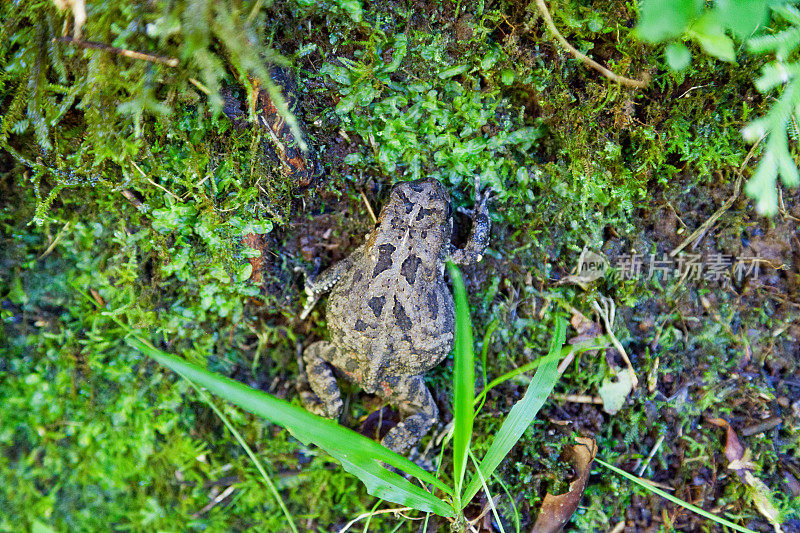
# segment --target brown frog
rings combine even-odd
[[[306,284],[306,291],[310,298],[304,316],[321,293],[331,290],[327,308],[327,321],[331,340],[315,342],[306,348],[303,354],[309,386],[300,392],[303,402],[310,411],[332,418],[339,417],[343,405],[332,367],[337,369],[367,392],[379,395],[398,408],[404,419],[389,431],[381,441],[386,447],[403,454],[421,439],[438,419],[438,411],[422,375],[447,357],[454,344],[454,300],[444,280],[445,263],[448,258],[459,264],[478,262],[488,243],[490,224],[487,205],[488,194],[479,194],[474,211],[472,232],[465,247],[459,250],[451,245],[452,222],[447,191],[436,179],[426,179],[397,184],[381,212],[377,227],[366,237],[366,242],[345,259],[334,265]]]

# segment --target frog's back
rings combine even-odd
[[[444,281],[444,263],[449,246],[451,230],[446,195],[439,184],[412,182],[395,189],[381,214],[380,225],[368,238],[364,253],[338,282],[329,299],[327,318],[332,341],[341,349],[357,356],[365,364],[383,366],[385,372],[410,375],[419,374],[434,366],[451,351],[454,337],[454,308],[453,299]]]

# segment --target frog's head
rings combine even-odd
[[[396,214],[403,214],[407,217],[411,217],[412,221],[407,219],[409,225],[416,226],[437,226],[449,224],[450,216],[450,207],[449,196],[446,189],[438,180],[431,178],[399,183],[392,190],[387,206],[391,210]]]

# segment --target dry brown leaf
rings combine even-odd
[[[570,322],[572,326],[578,334],[578,335],[569,339],[568,343],[572,345],[594,339],[602,334],[602,328],[599,324],[592,321],[576,309],[573,309],[573,313]]]
[[[566,459],[573,465],[577,476],[570,484],[568,492],[558,495],[547,494],[544,499],[534,526],[530,533],[551,533],[560,531],[578,507],[585,488],[591,470],[590,466],[597,453],[597,447],[594,439],[586,437],[576,437],[577,444],[572,446],[565,450]]]
[[[763,482],[752,473],[756,466],[750,459],[750,451],[742,445],[733,429],[727,421],[721,418],[709,418],[707,422],[726,429],[726,440],[724,453],[729,462],[728,468],[734,471],[740,479],[750,490],[750,494],[757,509],[771,524],[776,533],[781,533],[781,529],[779,511],[772,502],[771,491]]]

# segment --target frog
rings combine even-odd
[[[461,266],[480,262],[489,241],[490,221],[487,203],[491,190],[481,193],[476,180],[476,200],[472,215],[472,228],[464,247],[458,248],[451,244],[453,225],[449,194],[438,180],[430,178],[398,183],[393,187],[381,211],[375,228],[355,251],[317,276],[306,280],[305,291],[309,298],[302,317],[306,316],[320,295],[330,292],[325,313],[330,339],[313,342],[301,352],[306,387],[301,387],[301,401],[310,412],[338,420],[343,404],[336,373],[357,384],[366,393],[379,396],[398,409],[402,420],[380,439],[384,446],[400,454],[406,453],[420,441],[438,421],[438,409],[423,375],[447,357],[454,345],[455,327],[454,300],[445,280],[445,265],[448,259]]]

